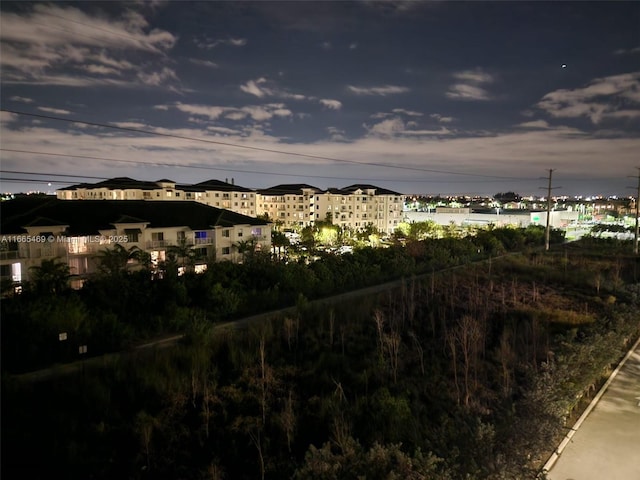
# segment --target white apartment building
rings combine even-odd
[[[392,233],[402,220],[404,198],[402,194],[370,185],[352,185],[342,189],[332,188],[324,190],[305,184],[282,184],[258,192],[258,214],[268,214],[270,219],[280,223],[286,228],[296,228],[312,225],[316,222],[330,220],[335,225],[354,230],[361,230],[370,225],[386,233]]]
[[[195,254],[194,271],[199,272],[206,268],[206,263],[213,261],[226,261],[238,262],[242,260],[239,244],[252,243],[256,251],[271,251],[271,224],[262,220],[194,202],[168,201],[160,205],[155,202],[139,201],[106,201],[101,202],[65,201],[45,199],[17,199],[3,202],[0,236],[0,274],[2,279],[20,283],[28,280],[30,267],[39,266],[43,259],[58,258],[69,265],[75,287],[79,287],[86,278],[98,270],[100,252],[118,244],[128,250],[134,247],[149,253],[153,269],[168,258],[174,247],[186,247]]]
[[[316,197],[322,194],[321,190],[315,187],[305,184],[281,184],[267,189],[259,190],[257,196],[258,207],[257,209],[258,215],[262,215],[267,214],[271,220],[280,224],[286,228],[295,228],[308,226],[313,224],[316,218],[316,212],[315,207],[316,201]]]
[[[174,201],[178,200],[195,201],[214,207],[226,209],[244,215],[256,217],[256,195],[254,191],[234,184],[233,179],[231,183],[214,180],[208,180],[192,185],[181,185],[169,179],[162,179],[154,182],[137,180],[126,177],[119,177],[92,184],[84,183],[75,185],[57,190],[57,198],[63,200],[143,200]]]
[[[385,233],[392,233],[402,221],[404,195],[399,193],[372,185],[356,184],[341,189],[333,188],[325,190],[306,184],[283,184],[256,191],[226,181],[210,180],[191,185],[180,185],[168,179],[162,179],[154,182],[140,181],[125,177],[120,177],[92,184],[83,183],[58,190],[57,195],[60,200],[137,200],[192,201],[253,217],[265,215],[285,228],[301,228],[330,218],[333,224],[354,230],[361,230],[370,225]]]
[[[396,192],[371,185],[361,184],[356,184],[340,189],[329,189],[316,196],[315,210],[315,220],[324,220],[330,218],[333,224],[354,230],[361,230],[370,225],[385,233],[392,234],[402,221],[403,213],[404,195]]]

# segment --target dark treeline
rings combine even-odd
[[[607,254],[592,242],[587,253],[577,245],[546,253],[532,252],[427,276],[419,281],[408,276],[402,287],[329,307],[300,303],[296,313],[249,325],[248,329],[217,329],[208,316],[192,315],[185,321],[186,340],[177,347],[140,352],[103,368],[94,368],[55,380],[26,383],[3,376],[3,474],[5,478],[184,479],[466,479],[533,478],[583,406],[580,399],[590,397],[640,332],[640,291],[637,278],[638,258]]]
[[[164,279],[153,278],[148,269],[132,272],[126,269],[131,254],[121,247],[103,253],[101,271],[78,292],[67,288],[68,271],[63,263],[46,261],[34,271],[34,282],[25,286],[23,294],[2,300],[2,370],[15,373],[28,371],[54,364],[78,359],[78,345],[86,345],[90,356],[123,349],[149,338],[183,331],[195,316],[210,322],[233,319],[384,282],[403,277],[435,270],[506,252],[543,244],[544,228],[530,227],[526,229],[503,228],[480,231],[474,236],[408,241],[385,248],[361,248],[345,255],[318,253],[321,259],[308,263],[303,258],[298,262],[275,261],[267,254],[251,253],[246,255],[244,263],[212,262],[203,274],[176,275],[182,258],[176,258],[164,266]],[[552,238],[555,243],[563,242],[563,232],[554,230]],[[59,341],[57,335],[67,333],[67,341]]]

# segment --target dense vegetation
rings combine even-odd
[[[148,269],[132,272],[126,268],[132,254],[119,245],[101,254],[101,271],[79,291],[71,291],[67,286],[68,268],[54,260],[46,260],[34,272],[34,281],[24,287],[23,294],[2,300],[2,367],[5,372],[23,372],[78,358],[78,345],[87,345],[89,356],[122,349],[150,338],[183,331],[193,318],[203,318],[210,322],[234,319],[372,285],[399,278],[432,271],[542,244],[545,231],[537,226],[524,229],[504,229],[483,230],[472,236],[417,240],[419,231],[387,248],[356,248],[353,254],[341,255],[318,252],[319,260],[308,263],[302,258],[296,262],[275,261],[267,254],[247,253],[244,263],[212,262],[203,274],[188,273],[178,277],[177,270],[188,261],[185,253],[178,252],[164,267],[163,278],[154,278]],[[562,231],[553,231],[554,243],[563,242]],[[67,341],[60,342],[57,337],[63,332],[67,334]]]
[[[66,377],[29,383],[3,375],[3,472],[7,478],[63,478],[246,479],[471,479],[534,478],[579,404],[579,396],[591,393],[640,332],[638,259],[605,251],[595,238],[586,245],[572,245],[544,253],[538,251],[487,261],[440,273],[433,271],[420,279],[408,275],[402,287],[325,306],[299,301],[296,313],[253,324],[246,329],[217,328],[204,303],[194,307],[189,278],[174,280],[184,293],[171,297],[167,286],[160,297],[177,304],[171,315],[188,308],[187,318],[181,321],[187,333],[184,343],[172,348],[141,351],[104,368],[94,368]],[[415,265],[437,252],[426,242],[406,248]],[[471,248],[446,240],[451,257],[477,254],[477,243]],[[89,308],[73,301],[84,297],[62,296],[58,308]],[[335,262],[356,262],[347,256],[331,258]]]

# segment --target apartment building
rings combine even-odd
[[[404,198],[402,194],[372,185],[362,184],[356,184],[341,189],[331,188],[317,195],[314,210],[316,220],[331,219],[332,223],[354,230],[361,230],[370,225],[385,233],[392,233],[402,221]]]
[[[315,205],[316,201],[316,197],[322,194],[322,190],[306,184],[283,184],[258,191],[257,196],[258,207],[258,215],[268,214],[269,218],[277,222],[287,228],[305,227],[313,224],[316,218]]]
[[[271,251],[271,226],[268,222],[226,210],[191,201],[166,201],[161,204],[139,200],[124,201],[112,200],[93,202],[41,198],[37,199],[24,198],[3,202],[0,226],[0,266],[2,279],[17,282],[28,281],[31,267],[39,266],[43,259],[58,258],[68,264],[74,279],[74,286],[79,287],[85,279],[98,270],[100,252],[112,248],[117,244],[129,250],[135,247],[150,254],[152,268],[156,268],[168,258],[174,247],[189,248],[195,255],[195,272],[203,271],[209,261],[242,261],[239,244],[252,244],[256,251]]]
[[[162,179],[155,181],[141,181],[125,177],[119,177],[92,184],[86,183],[77,184],[57,190],[57,198],[63,200],[140,200],[175,201],[179,200],[194,201],[218,208],[223,208],[243,215],[256,216],[256,203],[255,192],[251,189],[235,185],[233,179],[230,183],[212,179],[192,185],[181,185],[172,180]]]
[[[166,178],[153,182],[140,181],[125,177],[120,177],[92,184],[83,183],[58,190],[57,197],[63,200],[137,200],[192,201],[253,217],[266,215],[286,228],[299,228],[330,219],[336,225],[354,230],[361,230],[371,225],[386,233],[392,233],[402,220],[404,194],[367,184],[355,184],[341,189],[335,188],[324,190],[308,184],[283,184],[255,191],[226,181],[210,180],[191,185],[180,185]]]

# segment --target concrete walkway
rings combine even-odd
[[[573,429],[559,448],[559,454],[554,454],[547,464],[548,480],[640,480],[640,340],[629,353],[619,368],[613,373],[609,384],[604,387],[576,424]]]

